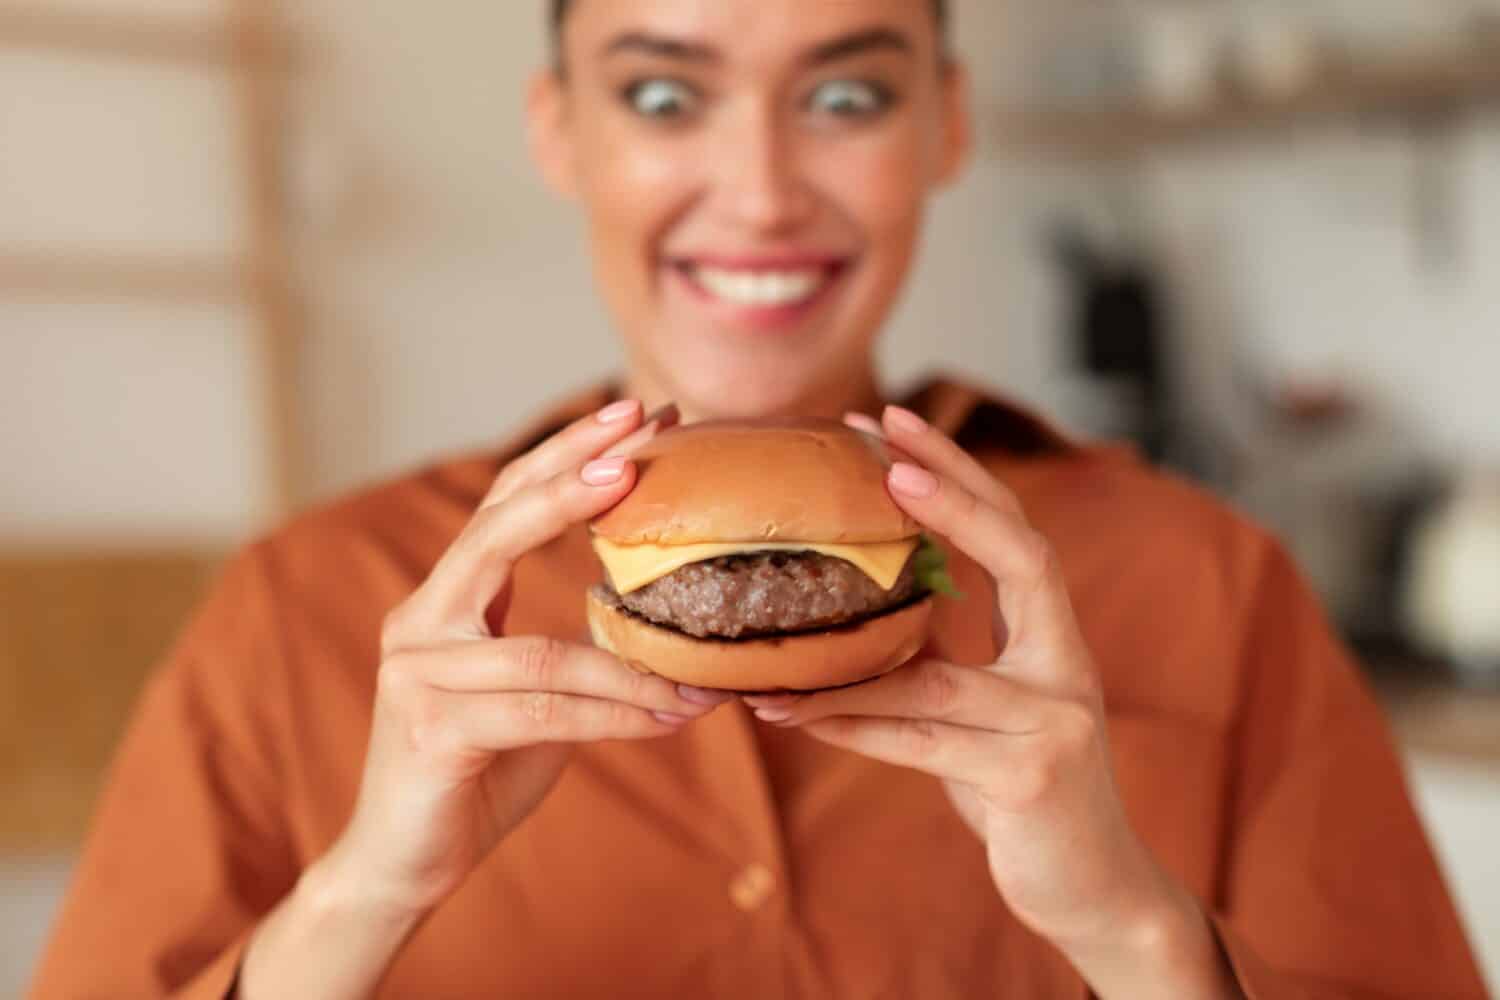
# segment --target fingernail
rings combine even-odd
[[[742,700],[753,708],[774,705],[785,706],[795,704],[802,699],[802,695],[792,692],[763,692],[743,695]]]
[[[850,412],[845,414],[844,419],[846,424],[860,431],[884,439],[884,430],[878,421],[866,414]]]
[[[597,418],[600,423],[606,424],[617,423],[626,419],[633,415],[641,404],[636,400],[620,400],[605,407],[598,412]]]
[[[783,722],[791,718],[793,714],[792,709],[769,707],[755,709],[755,716],[762,721],[770,723],[778,723]]]
[[[584,483],[591,486],[606,486],[616,483],[622,477],[626,462],[625,457],[615,457],[595,460],[584,466],[581,472],[581,478]]]
[[[891,467],[888,477],[892,489],[907,496],[924,499],[934,496],[938,489],[938,481],[931,473],[917,466],[904,462],[897,462]]]
[[[680,420],[680,410],[675,402],[671,402],[655,410],[645,419],[644,423],[649,424],[655,422],[660,430],[677,425]]]
[[[902,407],[891,405],[884,410],[884,419],[897,429],[910,433],[921,433],[927,430],[929,425],[924,419],[912,411]]]
[[[725,703],[734,697],[731,693],[700,688],[687,685],[679,684],[677,690],[679,696],[685,700],[698,705],[707,706],[715,706]]]
[[[691,721],[689,717],[673,713],[658,711],[652,711],[652,716],[659,721],[671,725],[681,725]]]

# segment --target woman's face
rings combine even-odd
[[[539,76],[531,98],[532,145],[552,184],[581,203],[587,217],[597,278],[638,378],[695,413],[740,416],[821,409],[852,384],[868,385],[874,340],[908,273],[928,195],[958,172],[968,137],[961,75],[942,61],[937,24],[927,0],[576,0],[563,36],[563,77]]]

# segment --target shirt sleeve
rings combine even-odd
[[[1269,545],[1243,642],[1243,685],[1224,881],[1213,922],[1231,964],[1249,1000],[1404,998],[1484,998],[1486,993],[1440,873],[1408,795],[1403,770],[1382,713],[1308,585],[1279,546]]]
[[[252,548],[232,561],[143,692],[113,765],[70,886],[32,986],[33,998],[137,997],[214,998],[229,996],[250,929],[292,886],[296,875],[277,793],[275,696],[278,653],[263,573]]]

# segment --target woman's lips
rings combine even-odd
[[[733,324],[754,329],[775,329],[790,326],[807,315],[827,294],[847,268],[848,259],[827,257],[737,258],[700,258],[675,260],[671,269],[683,282],[696,299],[710,306],[719,317]]]

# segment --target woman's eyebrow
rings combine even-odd
[[[881,26],[861,30],[821,43],[813,47],[804,60],[809,65],[820,65],[873,51],[884,50],[910,54],[916,50],[913,42],[906,34],[894,28]]]
[[[608,56],[624,52],[632,52],[684,61],[703,62],[717,62],[721,58],[719,52],[710,45],[685,39],[647,33],[640,31],[629,31],[616,36],[602,48],[601,55]]]
[[[627,52],[683,61],[709,63],[722,61],[721,52],[711,45],[689,39],[649,33],[642,31],[628,31],[614,37],[603,47],[601,55],[606,56]],[[892,27],[875,27],[864,29],[817,44],[800,60],[808,65],[816,66],[877,50],[911,53],[916,49],[908,35]]]

